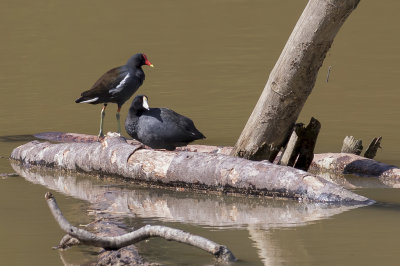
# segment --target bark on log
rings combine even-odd
[[[69,235],[77,239],[82,243],[98,247],[102,247],[106,249],[119,249],[152,237],[161,237],[167,240],[172,240],[191,245],[204,250],[212,254],[219,260],[229,262],[237,260],[228,248],[202,237],[190,234],[181,230],[176,229],[164,226],[152,226],[148,225],[129,233],[114,237],[107,236],[103,237],[73,226],[66,220],[58,206],[54,197],[51,193],[47,192],[45,198],[50,209],[59,226]]]
[[[11,154],[11,158],[25,163],[85,172],[127,177],[134,180],[172,187],[180,186],[195,189],[268,196],[292,198],[307,201],[328,202],[356,204],[363,203],[369,204],[370,200],[306,172],[288,167],[275,165],[265,161],[261,162],[256,162],[219,154],[187,152],[147,150],[135,145],[128,145],[123,137],[107,136],[103,142],[89,143],[68,143],[58,144],[31,142],[16,148]]]
[[[283,141],[296,121],[303,106],[315,83],[317,74],[332,43],[335,36],[346,19],[358,4],[360,0],[328,0],[324,1],[310,0],[298,21],[269,77],[266,85],[251,115],[234,148],[232,155],[254,160],[260,160],[267,159],[272,162],[280,149]]]

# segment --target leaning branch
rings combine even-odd
[[[266,85],[233,150],[232,155],[254,160],[262,160],[266,159],[272,162],[278,153],[284,141],[289,134],[314,86],[318,72],[330,47],[333,42],[334,38],[346,19],[358,4],[359,0],[310,0],[298,21],[270,75]]]
[[[230,250],[225,246],[220,245],[203,237],[190,234],[181,230],[163,226],[153,226],[147,225],[135,231],[122,235],[114,237],[105,237],[94,234],[82,229],[72,226],[66,219],[59,208],[53,195],[48,191],[45,196],[46,201],[54,217],[62,229],[70,236],[77,239],[82,243],[98,247],[102,247],[106,249],[117,249],[128,246],[152,237],[160,237],[191,245],[204,250],[212,254],[222,261],[235,261],[236,259]]]

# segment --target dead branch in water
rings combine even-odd
[[[66,219],[59,208],[53,195],[48,191],[45,196],[46,201],[54,217],[62,229],[73,238],[77,239],[82,243],[111,250],[119,249],[152,237],[161,237],[167,240],[172,240],[190,245],[204,250],[212,254],[222,261],[235,261],[236,259],[232,253],[228,248],[200,236],[193,235],[184,231],[164,226],[153,226],[147,225],[135,231],[122,235],[114,237],[105,237],[94,234],[82,229],[72,226]]]

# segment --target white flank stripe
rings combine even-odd
[[[124,86],[124,85],[129,77],[130,77],[130,76],[129,72],[125,77],[116,88],[118,89],[123,86]]]
[[[81,103],[90,103],[98,100],[99,98],[100,97],[95,97],[95,98],[80,102]]]
[[[109,93],[113,93],[111,94],[118,92],[120,92],[123,88],[125,84],[130,76],[129,72],[120,83],[114,88],[109,90]]]

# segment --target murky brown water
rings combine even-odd
[[[46,131],[62,131],[97,134],[101,106],[78,105],[74,103],[80,92],[90,87],[101,74],[112,67],[123,64],[133,53],[146,52],[155,69],[145,68],[146,80],[139,92],[149,96],[151,106],[166,106],[190,117],[207,137],[202,143],[224,145],[233,145],[240,133],[266,82],[270,72],[307,1],[246,1],[242,0],[168,1],[85,1],[81,2],[29,1],[0,1],[0,105],[0,136],[26,135]],[[322,68],[313,92],[305,106],[299,120],[307,123],[312,115],[321,121],[322,127],[316,152],[338,151],[345,134],[364,139],[365,144],[375,136],[383,135],[383,149],[378,152],[377,161],[400,165],[400,141],[398,134],[400,127],[400,100],[397,78],[400,74],[399,32],[400,28],[398,13],[400,2],[392,0],[380,1],[363,0],[339,32]],[[369,188],[356,191],[378,201],[376,205],[347,211],[314,216],[304,221],[298,221],[297,207],[287,213],[281,211],[289,206],[274,207],[283,220],[252,223],[222,224],[196,222],[194,218],[166,218],[161,215],[127,218],[127,222],[135,226],[146,223],[166,223],[205,236],[229,246],[240,259],[242,265],[355,265],[398,265],[397,239],[399,234],[400,198],[399,190]],[[23,177],[11,177],[0,181],[0,251],[1,265],[60,265],[64,263],[83,264],[92,258],[92,250],[85,247],[76,248],[60,253],[50,249],[63,235],[51,217],[43,198],[48,188],[28,182]],[[213,260],[202,252],[181,245],[160,240],[152,240],[139,246],[149,259],[172,265],[209,265]],[[90,220],[85,211],[89,203],[82,199],[56,194],[61,207],[73,223],[84,223]],[[25,136],[16,139],[0,137],[0,173],[13,171],[7,158],[13,148],[27,141]],[[106,131],[116,130],[115,106],[110,105],[105,122]],[[234,210],[241,206],[237,199],[227,197],[209,200],[227,205],[227,210]],[[251,215],[244,210],[262,203],[243,205],[242,215]],[[329,82],[325,82],[328,66],[332,66]],[[122,109],[123,120],[126,115],[128,102]]]

